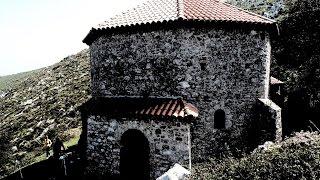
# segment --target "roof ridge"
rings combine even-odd
[[[178,18],[184,18],[185,17],[184,12],[184,0],[177,0],[177,11],[178,15],[177,13]]]
[[[256,13],[251,12],[247,10],[241,8],[237,6],[224,2],[222,2],[218,0],[216,0],[217,2],[225,5],[231,7],[238,9],[240,11],[247,13],[251,15],[256,16],[265,20],[269,21],[276,22],[275,20],[268,18],[264,16],[260,15]]]

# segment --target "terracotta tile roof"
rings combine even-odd
[[[129,26],[139,24],[143,24],[155,22],[159,22],[172,20],[176,20],[180,18],[187,20],[202,20],[225,21],[250,22],[253,23],[263,23],[267,24],[274,23],[274,21],[265,17],[246,11],[226,3],[220,2],[216,0],[150,0],[139,6],[133,9],[127,11],[121,14],[117,15],[110,19],[98,25],[96,28],[108,28],[124,26]]]
[[[135,114],[140,115],[144,115],[161,116],[165,116],[184,117],[190,116],[197,117],[198,115],[198,109],[194,106],[191,104],[186,102],[180,98],[178,99],[168,99],[164,101],[160,101],[152,103],[145,107],[138,108],[135,112]]]
[[[117,15],[102,23],[93,28],[88,35],[84,40],[85,43],[90,44],[86,42],[89,39],[90,33],[96,33],[97,31],[116,28],[121,27],[127,27],[147,24],[158,23],[181,20],[200,20],[218,22],[234,22],[243,23],[262,24],[266,25],[275,23],[275,21],[267,18],[241,9],[235,6],[215,0],[150,0],[140,5],[121,14]]]
[[[262,16],[246,11],[226,3],[220,2],[216,0],[184,0],[183,3],[183,11],[182,18],[186,19],[195,20],[202,20],[225,21],[247,22],[254,23],[260,23],[271,24],[276,22],[272,20]]]
[[[94,27],[94,29],[103,28],[108,28],[124,26],[128,26],[141,24],[145,24],[154,22],[174,20],[178,19],[177,5],[176,0],[150,0],[134,8],[115,16],[100,24],[99,23],[97,27]]]
[[[82,106],[82,109],[88,112],[88,113],[92,113],[96,112],[116,116],[124,116],[128,117],[135,116],[143,116],[166,117],[173,117],[180,118],[191,117],[195,118],[198,117],[198,109],[194,106],[192,104],[188,103],[181,98],[156,98],[126,97],[113,97],[105,98],[99,97],[101,98],[94,98],[90,100]]]

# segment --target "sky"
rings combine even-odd
[[[0,0],[0,76],[23,72],[51,65],[61,60],[69,55],[74,54],[83,49],[88,48],[82,41],[92,27],[123,11],[132,8],[147,0]]]

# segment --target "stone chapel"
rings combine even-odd
[[[177,162],[190,170],[192,162],[201,162],[226,150],[234,152],[247,150],[251,145],[267,141],[277,141],[281,139],[281,108],[269,99],[270,79],[271,49],[270,38],[277,34],[277,26],[275,21],[216,0],[149,0],[133,9],[124,12],[92,28],[83,41],[90,46],[91,80],[92,98],[81,107],[87,171],[92,173],[115,176],[124,179],[154,179],[160,176]]]

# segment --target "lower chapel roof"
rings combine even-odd
[[[132,117],[142,117],[140,116],[149,117],[161,117],[168,118],[166,117],[181,118],[194,118],[198,117],[198,109],[193,105],[178,97],[176,98],[162,98],[150,97],[146,98],[140,97],[100,97],[98,98],[92,98],[81,107],[82,112],[98,114],[104,114],[109,116]]]
[[[244,24],[258,25],[271,25],[275,24],[275,21],[259,15],[217,0],[150,0],[134,8],[115,16],[92,28],[89,33],[83,41],[85,43],[89,45],[104,31],[118,29],[122,27],[128,28],[129,27],[168,22],[174,22],[179,20],[190,21],[222,22],[228,23],[233,22]]]

